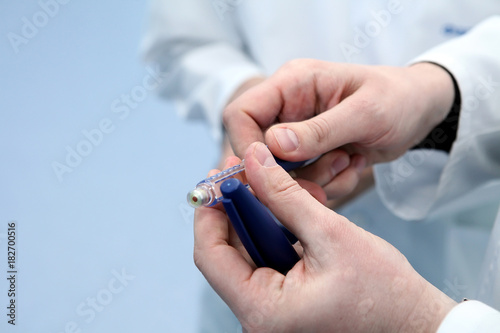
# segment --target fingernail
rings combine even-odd
[[[261,165],[265,167],[272,167],[277,165],[277,164],[274,158],[268,148],[263,144],[258,144],[255,149],[255,153],[254,151],[255,156]]]
[[[291,129],[285,128],[274,128],[276,129],[272,129],[272,131],[281,148],[284,152],[291,152],[297,149],[299,145],[298,137],[297,136]]]
[[[334,159],[331,170],[332,174],[333,178],[334,177],[345,169],[349,166],[350,160],[348,156],[346,155],[341,155]]]

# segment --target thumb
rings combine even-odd
[[[311,118],[298,122],[281,123],[273,126],[266,132],[265,141],[273,153],[278,157],[285,160],[294,161],[298,161],[312,158],[320,155],[349,143],[356,143],[361,142],[367,138],[373,130],[375,124],[369,122],[368,117],[364,116],[371,107],[358,101],[362,98],[358,94],[350,96],[332,108]]]
[[[245,157],[245,166],[247,179],[251,187],[261,202],[269,208],[278,219],[282,223],[304,243],[309,239],[318,241],[318,234],[323,235],[321,231],[321,223],[314,225],[307,221],[326,221],[331,218],[332,212],[318,201],[307,191],[303,188],[282,168],[277,164],[269,150],[263,143],[256,142],[248,147]]]

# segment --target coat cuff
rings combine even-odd
[[[447,315],[439,327],[437,333],[488,333],[499,332],[500,328],[500,312],[478,301],[467,301],[459,304],[452,309]]]

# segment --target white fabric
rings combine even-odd
[[[459,304],[453,308],[443,321],[438,329],[437,333],[498,333],[500,330],[500,312],[478,301],[467,301]]]
[[[465,207],[473,207],[490,202],[497,204],[500,200],[500,16],[489,19],[479,25],[465,36],[437,47],[416,59],[416,61],[432,61],[442,65],[452,72],[458,83],[463,101],[457,137],[449,156],[438,152],[418,151],[409,152],[401,158],[394,162],[376,166],[375,171],[377,188],[382,199],[395,214],[406,219],[421,219],[430,215],[441,216],[453,211],[461,211]],[[500,215],[497,215],[495,228],[491,234],[488,249],[485,254],[482,271],[478,282],[477,297],[500,310],[500,274],[498,265],[500,248]],[[481,222],[472,220],[469,224]],[[412,170],[403,174],[402,170]],[[414,157],[420,154],[420,158]]]
[[[500,16],[489,19],[479,25],[466,35],[437,47],[418,57],[415,61],[431,61],[444,66],[453,74],[459,86],[462,99],[462,106],[457,137],[449,156],[439,152],[422,150],[409,152],[401,158],[394,162],[376,166],[375,171],[377,187],[382,199],[391,210],[399,216],[406,219],[422,219],[430,215],[439,216],[451,211],[461,211],[464,206],[472,207],[488,202],[499,203],[500,197]],[[445,319],[438,332],[500,332],[500,313],[480,302],[465,302],[454,308]],[[484,258],[477,291],[477,298],[500,310],[500,211],[499,209]]]
[[[485,256],[481,273],[481,278],[477,298],[499,309],[500,309],[500,211],[499,209],[494,228],[491,235],[489,244]]]
[[[462,98],[462,102],[457,139],[448,158],[440,152],[420,150],[408,152],[405,156],[392,163],[384,164],[376,167],[377,184],[382,198],[398,215],[406,219],[422,219],[433,209],[443,209],[448,202],[453,202],[475,190],[485,186],[491,186],[500,181],[500,28],[500,17],[494,17],[481,24],[466,35],[435,48],[417,58],[414,62],[423,61],[432,61],[442,65],[452,72],[459,85]],[[500,190],[497,196],[491,199],[500,200]],[[415,197],[416,193],[421,194],[418,201]]]

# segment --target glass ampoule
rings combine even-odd
[[[220,172],[199,182],[194,189],[187,194],[187,200],[190,205],[195,208],[203,206],[213,206],[223,199],[220,189],[221,184],[225,179],[236,177],[240,178],[246,186],[250,186],[244,180],[245,177],[243,172],[245,169],[244,160],[241,163]]]

